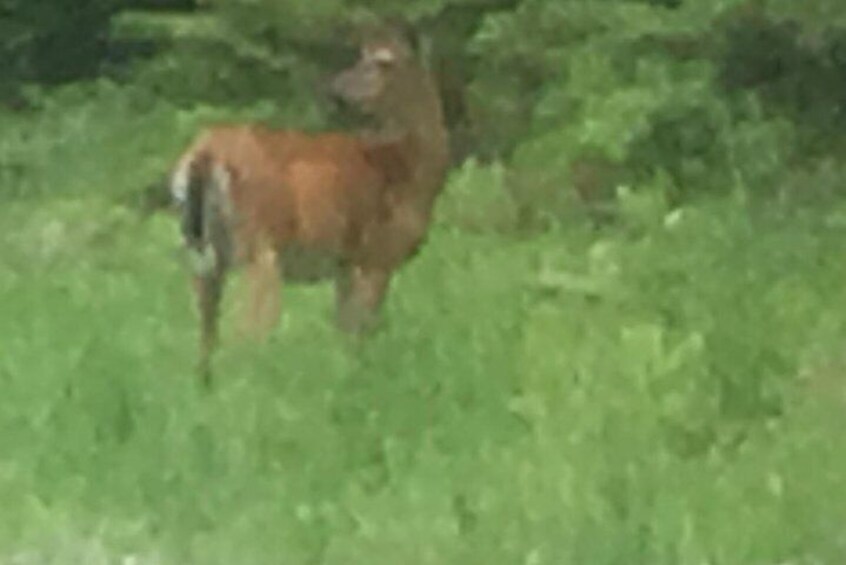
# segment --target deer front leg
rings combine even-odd
[[[341,330],[347,333],[357,334],[372,329],[376,321],[388,289],[391,276],[390,270],[375,268],[367,268],[354,266],[344,270],[336,282],[336,323]]]
[[[274,328],[279,318],[281,309],[280,298],[281,277],[277,251],[269,246],[261,246],[249,261],[246,274],[247,291],[246,304],[242,313],[241,324],[241,333],[260,339],[265,339]]]

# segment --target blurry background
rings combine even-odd
[[[0,0],[0,563],[199,563],[799,565],[846,563],[846,384],[846,1],[826,0]],[[358,23],[380,16],[404,17],[417,28],[425,61],[438,77],[452,137],[454,166],[428,244],[398,277],[387,305],[385,329],[357,349],[348,348],[330,326],[331,287],[285,288],[285,320],[266,347],[238,342],[225,329],[218,389],[205,396],[192,378],[196,324],[175,221],[161,208],[160,180],[199,128],[222,120],[247,120],[311,130],[354,127],[358,122],[325,97],[325,78],[356,59],[349,33]]]

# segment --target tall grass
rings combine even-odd
[[[423,253],[396,279],[382,330],[363,344],[349,344],[330,327],[331,287],[285,287],[283,322],[266,345],[239,341],[229,329],[229,298],[216,388],[204,393],[191,373],[197,331],[187,281],[179,261],[176,223],[165,214],[143,221],[116,203],[115,195],[143,185],[209,115],[228,115],[226,109],[188,115],[156,103],[137,113],[122,90],[106,89],[27,117],[4,117],[0,162],[17,162],[25,173],[6,193],[0,216],[0,545],[0,563],[404,563],[729,565],[795,563],[838,565],[846,560],[846,437],[842,432],[846,285],[844,208],[749,211],[729,201],[704,202],[650,222],[637,215],[598,231],[579,221],[549,234],[524,239],[480,226],[477,205],[496,206],[488,171],[472,168],[457,174]],[[473,217],[474,230],[461,229],[462,209]]]

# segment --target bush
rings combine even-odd
[[[0,59],[5,67],[1,69],[6,80],[31,80],[48,83],[54,83],[91,75],[98,70],[98,66],[105,52],[108,27],[111,15],[117,11],[121,4],[118,0],[2,0],[0,10],[4,15],[3,25],[4,32],[0,41]]]

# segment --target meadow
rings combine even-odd
[[[357,345],[341,338],[331,326],[332,288],[327,285],[284,288],[282,322],[265,345],[241,340],[231,331],[232,301],[228,299],[215,389],[206,392],[195,379],[196,320],[175,219],[163,211],[144,217],[134,205],[133,194],[161,173],[200,125],[216,119],[266,118],[275,109],[178,108],[130,89],[105,82],[62,90],[28,113],[0,115],[0,564],[269,564],[840,565],[846,562],[846,384],[846,206],[841,202],[751,204],[731,195],[702,197],[674,209],[647,197],[621,193],[616,221],[597,226],[579,213],[545,231],[507,230],[510,210],[501,169],[471,161],[452,173],[427,245],[394,282],[381,330]]]

